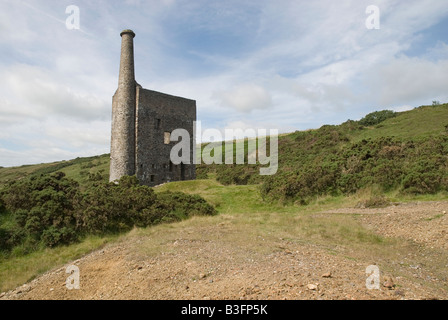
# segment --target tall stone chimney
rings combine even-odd
[[[110,174],[110,181],[115,181],[125,175],[135,175],[135,140],[136,94],[136,86],[134,66],[134,58],[133,39],[136,35],[132,30],[126,29],[119,34],[122,38],[118,87],[113,97],[112,104],[112,122]]]

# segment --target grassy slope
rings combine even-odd
[[[376,126],[354,131],[350,135],[352,143],[364,139],[391,136],[402,138],[415,138],[441,134],[446,132],[445,126],[448,125],[448,104],[444,104],[437,106],[424,106],[408,111],[397,113],[396,117],[388,119]],[[12,167],[0,168],[0,186],[8,181],[19,179],[39,170],[55,168],[59,165],[64,164],[64,167],[58,171],[64,172],[67,176],[76,180],[82,184],[88,180],[88,173],[102,172],[105,180],[109,173],[109,155],[106,154],[94,157],[80,158],[72,160],[44,164],[30,165],[25,165],[18,167]],[[289,141],[294,134],[295,133],[280,135],[279,139],[279,143]],[[281,164],[282,155],[280,153],[279,158],[279,163]]]
[[[32,165],[25,165],[18,167],[8,167],[0,168],[0,187],[9,181],[13,181],[27,176],[32,174],[49,173],[57,171],[61,171],[65,173],[67,177],[71,178],[79,182],[81,185],[88,180],[88,174],[91,173],[101,172],[105,180],[109,174],[109,154],[105,154],[98,156],[73,159],[73,160],[42,164]]]
[[[352,141],[356,142],[363,139],[383,137],[386,136],[392,136],[400,138],[412,138],[425,137],[440,134],[445,132],[445,126],[448,125],[448,104],[437,106],[424,106],[408,111],[398,113],[396,117],[388,119],[376,126],[360,132],[356,132],[352,137]]]
[[[366,230],[357,222],[356,217],[345,215],[337,215],[317,218],[311,215],[317,211],[335,208],[352,204],[357,199],[351,198],[345,198],[325,197],[306,207],[288,206],[263,203],[256,185],[236,186],[223,186],[212,179],[204,180],[173,182],[156,188],[156,192],[167,191],[181,191],[193,194],[199,194],[217,207],[219,215],[210,217],[198,217],[170,225],[160,225],[131,232],[131,235],[125,235],[105,238],[89,237],[80,243],[73,245],[41,250],[25,256],[20,256],[0,262],[0,292],[16,287],[34,278],[44,272],[78,258],[102,246],[108,242],[117,240],[122,241],[133,234],[141,236],[159,234],[162,239],[166,228],[178,228],[187,227],[200,230],[203,225],[219,223],[224,220],[231,221],[234,235],[230,240],[237,246],[254,237],[262,237],[273,240],[280,238],[288,239],[298,243],[311,243],[329,248],[340,245],[349,245],[362,253],[368,246],[372,253],[385,250],[384,243],[390,243]]]
[[[229,217],[243,234],[247,233],[272,237],[281,237],[299,242],[305,241],[324,246],[349,245],[360,254],[368,249],[386,255],[393,254],[395,250],[402,250],[401,244],[388,242],[364,229],[357,221],[356,217],[346,215],[328,216],[317,219],[311,215],[317,211],[344,206],[352,206],[358,201],[369,197],[369,193],[359,194],[347,198],[337,197],[327,197],[319,198],[306,207],[286,206],[264,203],[259,194],[256,185],[240,186],[222,186],[213,179],[170,183],[157,188],[157,190],[181,191],[200,194],[217,207],[221,216],[198,218],[191,222],[182,222],[181,224],[190,224],[207,223]],[[79,257],[113,239],[88,238],[84,242],[70,246],[43,250],[27,256],[19,257],[0,262],[0,292],[17,286],[45,271]],[[351,135],[352,141],[388,135],[403,137],[415,137],[424,135],[439,134],[444,131],[448,121],[447,104],[437,107],[426,107],[400,113],[397,117],[385,121],[377,127],[355,132]],[[61,171],[82,184],[87,181],[88,173],[101,172],[106,179],[109,169],[109,154],[96,157],[84,158],[64,162]],[[0,168],[0,186],[10,180],[14,180],[42,170],[50,172],[63,162],[8,168]],[[418,199],[436,200],[438,195],[428,197],[422,196]],[[288,139],[288,134],[278,139]],[[166,226],[157,226],[154,228],[166,228]],[[241,237],[240,241],[245,241],[245,237]]]

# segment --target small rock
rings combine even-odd
[[[325,278],[331,278],[332,276],[331,272],[327,272],[323,274],[322,277]]]
[[[28,285],[23,285],[21,288],[22,292],[29,292],[31,289],[32,288]]]
[[[317,290],[318,286],[314,284],[308,284],[307,287],[309,290]]]
[[[396,290],[394,293],[394,295],[400,296],[404,297],[405,295],[405,293],[404,292],[400,290]]]
[[[393,278],[388,276],[385,276],[384,279],[383,286],[391,290],[392,289],[396,286],[395,285]]]
[[[446,211],[442,211],[442,214],[446,214]]]
[[[51,291],[52,291],[55,289],[53,288],[48,289]]]
[[[204,279],[206,276],[206,274],[200,273],[199,276],[200,279]]]

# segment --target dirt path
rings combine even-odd
[[[448,261],[440,261],[448,252],[448,215],[442,212],[448,211],[448,202],[424,202],[395,205],[380,209],[356,209],[350,208],[324,212],[319,214],[357,213],[361,222],[376,233],[389,237],[401,238],[420,248],[414,254],[423,256],[406,257],[398,256],[388,263],[386,270],[381,270],[379,289],[366,289],[366,268],[373,261],[350,258],[344,250],[336,254],[321,246],[278,238],[274,236],[263,238],[259,236],[248,239],[247,244],[231,241],[235,237],[244,237],[244,231],[232,224],[233,217],[222,215],[208,224],[203,223],[191,224],[184,228],[168,226],[160,229],[159,233],[142,235],[136,232],[118,243],[111,244],[71,263],[79,268],[80,288],[69,290],[66,286],[66,266],[50,272],[12,291],[2,294],[1,299],[448,299],[447,276],[443,264],[448,268]],[[435,269],[436,264],[442,267]]]

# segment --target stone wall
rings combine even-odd
[[[193,162],[193,149],[195,145],[193,134],[193,126],[196,119],[196,101],[145,89],[135,82],[133,40],[136,34],[131,30],[127,29],[120,33],[122,40],[118,88],[113,97],[112,108],[112,125],[111,148],[110,181],[115,181],[126,175],[136,175],[141,183],[149,186],[153,186],[170,181],[195,179],[195,166]],[[171,148],[178,142],[170,142],[170,132],[179,128],[187,130],[190,135],[190,164],[183,164],[175,165],[171,163],[170,158]]]
[[[135,115],[136,87],[134,67],[134,55],[133,40],[135,36],[133,30],[126,29],[121,32],[120,36],[122,37],[119,75],[118,88],[113,97],[112,108],[112,123],[111,152],[110,181],[118,179],[124,175],[133,175],[135,171]]]
[[[195,179],[195,166],[193,163],[193,149],[195,145],[193,138],[193,126],[196,119],[196,102],[191,100],[137,87],[136,126],[136,175],[142,184],[152,186],[171,181]],[[166,135],[179,128],[182,128],[188,131],[190,135],[190,164],[183,164],[175,165],[171,163],[170,156],[171,148],[178,142],[172,142],[166,143]]]

